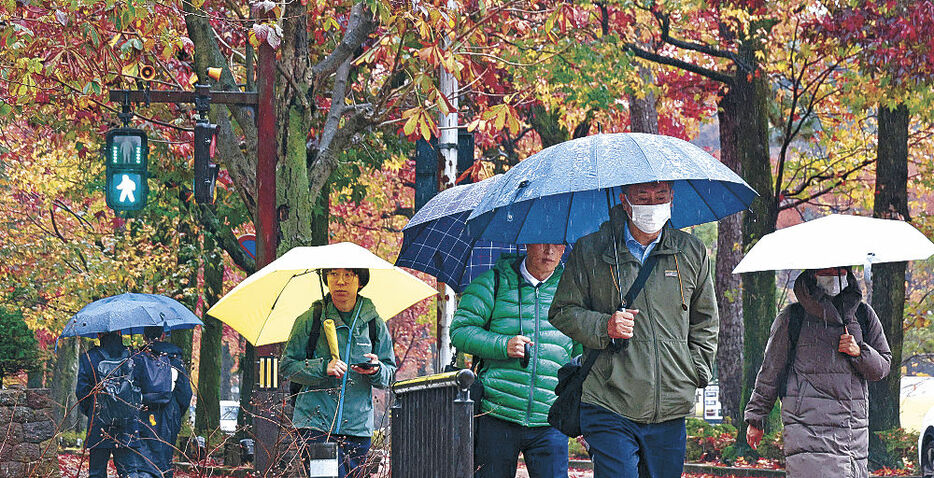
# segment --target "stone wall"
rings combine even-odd
[[[26,477],[57,478],[61,477],[57,458],[58,446],[56,439],[55,408],[48,389],[0,389],[0,478],[19,478]]]

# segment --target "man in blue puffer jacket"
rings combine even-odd
[[[484,361],[479,375],[484,385],[484,395],[481,405],[481,415],[476,419],[475,477],[500,477],[515,476],[519,452],[523,454],[531,478],[548,477],[566,477],[568,466],[568,442],[566,436],[548,424],[547,415],[553,401],[558,369],[583,349],[553,326],[548,319],[548,312],[563,270],[560,261],[566,246],[547,244],[528,244],[527,255],[503,255],[491,270],[477,277],[464,291],[451,327],[451,341],[458,350]],[[522,364],[527,344],[529,352],[527,365]]]

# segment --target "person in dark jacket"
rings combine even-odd
[[[550,310],[550,321],[560,330],[589,349],[587,355],[609,347],[612,339],[629,339],[628,349],[615,353],[602,351],[583,384],[580,412],[580,426],[591,453],[596,478],[615,477],[636,478],[641,468],[654,478],[674,478],[682,475],[686,445],[685,417],[693,411],[696,389],[707,386],[716,352],[719,320],[707,248],[697,237],[669,226],[673,196],[671,182],[654,182],[629,185],[620,197],[622,204],[610,209],[610,220],[602,224],[598,231],[576,241]],[[646,260],[654,256],[657,260],[643,287],[626,310],[621,308],[622,298],[636,280]]]
[[[755,449],[762,439],[765,422],[777,398],[781,399],[786,474],[790,477],[819,477],[868,478],[868,382],[881,380],[887,376],[891,363],[891,353],[880,320],[870,305],[863,301],[859,284],[849,267],[803,271],[795,281],[794,290],[797,301],[781,311],[773,324],[753,392],[744,413],[747,425],[746,440]],[[795,314],[801,322],[796,345],[792,350],[791,323]],[[784,376],[785,396],[779,397]]]
[[[189,408],[192,396],[192,391],[187,369],[182,359],[182,350],[177,346],[164,340],[164,331],[162,327],[144,327],[144,337],[147,343],[134,357],[137,367],[142,367],[147,357],[167,357],[171,366],[172,382],[169,400],[153,400],[143,394],[143,407],[140,412],[139,425],[141,443],[140,450],[140,475],[161,478],[170,478],[175,475],[172,459],[183,415]]]
[[[322,301],[316,301],[311,308],[296,320],[281,359],[280,369],[283,376],[304,386],[296,399],[292,424],[300,431],[305,443],[335,442],[338,446],[339,478],[363,476],[365,459],[370,447],[374,426],[372,388],[386,388],[392,383],[396,368],[392,340],[385,322],[380,318],[372,301],[358,293],[369,281],[369,271],[365,269],[324,269],[329,293]],[[310,357],[307,352],[316,310],[320,311],[320,324],[329,319],[334,321],[339,358],[332,358],[324,327],[320,327],[318,338]],[[375,342],[371,341],[371,326],[375,333]]]
[[[464,291],[451,326],[451,342],[458,350],[484,362],[479,374],[485,389],[481,407],[481,414],[476,420],[475,477],[503,477],[515,475],[519,452],[523,454],[531,478],[566,477],[568,469],[568,438],[546,422],[549,408],[554,400],[558,369],[581,351],[581,347],[553,326],[548,319],[548,312],[563,270],[560,264],[565,245],[528,244],[526,256],[513,254],[501,256],[492,270],[478,276]],[[530,356],[524,355],[528,344]]]
[[[127,416],[125,421],[119,424],[103,426],[96,418],[95,410],[100,389],[101,379],[98,372],[100,362],[104,360],[123,360],[132,362],[129,350],[123,345],[121,331],[117,331],[98,335],[100,345],[89,350],[80,357],[78,373],[75,391],[80,410],[88,419],[88,430],[85,446],[89,451],[89,478],[107,478],[107,463],[112,455],[117,474],[122,478],[138,478],[139,458],[138,452],[139,442],[138,424],[135,414]]]

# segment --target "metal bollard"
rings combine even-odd
[[[337,478],[339,474],[338,448],[336,443],[312,443],[305,445],[308,447],[309,463],[309,478]]]
[[[255,458],[255,443],[253,439],[246,438],[239,441],[241,462],[244,464],[253,462]]]

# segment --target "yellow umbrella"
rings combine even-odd
[[[370,281],[359,293],[371,300],[382,319],[387,320],[417,302],[438,293],[435,289],[409,273],[382,259],[363,247],[348,242],[323,246],[296,247],[240,283],[213,306],[207,313],[235,329],[256,347],[286,341],[296,318],[309,309],[313,302],[322,298],[317,269],[325,268],[369,268]]]

